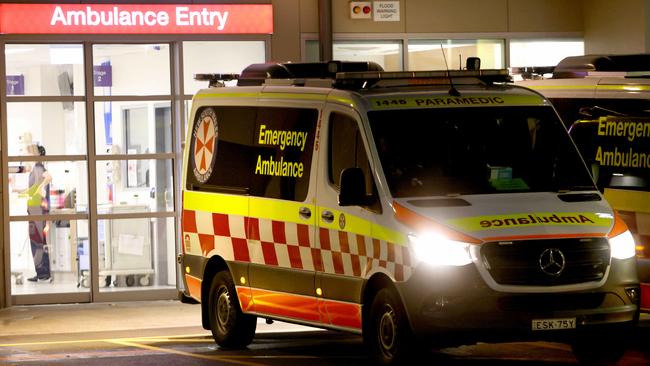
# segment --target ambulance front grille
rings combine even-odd
[[[492,242],[481,245],[481,255],[484,265],[496,282],[503,285],[544,286],[575,284],[601,280],[605,274],[610,261],[610,247],[606,238],[574,238],[570,239],[548,239]]]

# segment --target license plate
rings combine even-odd
[[[553,330],[576,329],[576,318],[558,318],[556,319],[532,319],[532,331],[545,330]]]

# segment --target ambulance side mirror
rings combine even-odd
[[[340,177],[340,191],[338,200],[340,206],[366,206],[371,205],[373,200],[372,196],[366,195],[364,174],[361,168],[354,167],[352,168],[347,168],[342,171]]]

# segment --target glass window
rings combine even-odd
[[[190,42],[183,42],[183,62],[184,94],[195,94],[199,89],[207,87],[207,82],[203,81],[194,81],[193,75],[200,73],[229,73],[240,74],[243,69],[253,63],[261,63],[265,62],[265,45],[264,41],[194,41]]]
[[[301,201],[305,199],[308,189],[315,129],[318,115],[317,110],[292,108],[208,107],[199,110],[193,126],[188,167],[188,184],[190,189],[211,191],[234,192],[272,198],[279,198]]]
[[[99,277],[100,291],[105,292],[109,291],[140,290],[144,287],[150,289],[160,289],[175,288],[176,281],[175,248],[175,227],[173,218],[138,218],[130,219],[98,220],[99,266]],[[134,206],[116,206],[111,211],[116,214],[136,212],[142,210]]]
[[[42,221],[16,221],[10,223],[11,281],[11,295],[88,292],[90,282],[85,282],[84,277],[89,279],[90,261],[90,256],[88,236],[88,222],[84,220],[64,220]]]
[[[170,53],[168,44],[102,44],[93,46],[93,63],[94,93],[98,96],[125,95],[171,95]]]
[[[333,44],[333,59],[344,61],[372,61],[377,63],[383,67],[385,71],[399,71],[403,70],[402,43],[401,41],[335,41]]]
[[[258,110],[257,123],[254,134],[255,153],[251,189],[251,195],[272,198],[276,198],[299,201],[304,201],[308,192],[315,132],[318,115],[318,111],[314,109],[284,108],[273,108],[263,107]]]
[[[98,213],[103,214],[109,214],[117,206],[125,207],[132,206],[140,212],[154,212],[173,211],[173,201],[174,197],[172,177],[173,178],[172,161],[167,159],[155,160],[141,160],[101,161],[97,162],[97,191]]]
[[[55,214],[87,212],[88,206],[87,175],[87,166],[85,161],[65,162],[40,162],[30,161],[28,162],[10,162],[9,167],[9,198],[10,214],[14,217],[36,212],[29,207],[39,206],[45,208],[37,214]],[[46,180],[45,184],[40,184]]]
[[[253,146],[253,142],[256,114],[256,109],[248,107],[208,107],[197,110],[195,120],[190,131],[190,151],[187,172],[188,189],[198,190],[248,193],[250,189],[250,181],[253,170],[256,155]]]
[[[510,67],[550,66],[556,66],[564,57],[584,55],[584,42],[581,40],[512,40],[510,43]]]
[[[78,96],[84,94],[84,79],[83,46],[79,44],[6,44],[5,49],[7,84],[7,95],[12,96],[69,96],[73,95]]]
[[[96,150],[98,155],[113,154],[147,154],[172,152],[172,134],[171,103],[167,101],[119,101],[95,102],[95,134]]]
[[[368,160],[362,137],[358,128],[357,123],[353,118],[339,113],[333,113],[330,117],[329,162],[329,180],[336,188],[340,187],[340,174],[344,169],[352,167],[358,167],[364,170],[368,192],[372,192],[372,177]]]
[[[409,40],[408,50],[409,60],[408,71],[431,70],[444,70],[448,67],[445,64],[445,56],[449,69],[458,70],[466,67],[466,61],[468,57],[479,57],[481,60],[481,69],[499,69],[505,67],[504,56],[504,40],[480,39],[482,40]],[[442,51],[444,48],[444,58]]]
[[[45,148],[47,155],[86,155],[86,133],[85,106],[83,102],[30,102],[28,103],[7,103],[7,124],[8,152],[9,156],[21,156],[30,155],[26,148],[33,143],[37,143]]]
[[[320,60],[320,52],[319,41],[317,40],[309,40],[305,41],[305,62],[319,62]]]
[[[370,112],[369,116],[373,134],[385,176],[392,194],[397,197],[447,195],[452,194],[487,194],[492,193],[594,189],[593,183],[585,166],[560,121],[551,107],[509,107],[505,108],[478,108],[420,109]]]

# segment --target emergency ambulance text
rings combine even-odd
[[[308,132],[278,130],[274,130],[266,129],[266,125],[262,124],[260,127],[258,143],[261,145],[272,145],[279,146],[281,151],[288,147],[300,147],[300,151],[304,151],[307,140]]]

